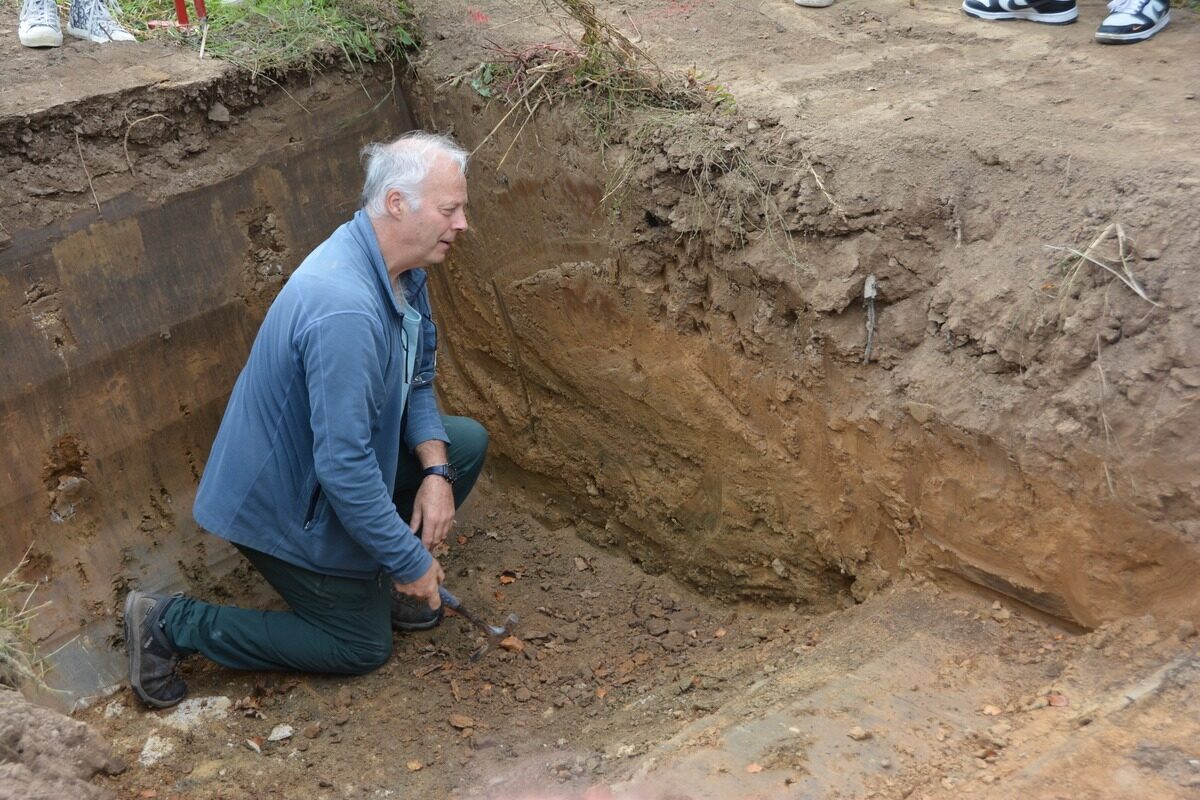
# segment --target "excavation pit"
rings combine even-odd
[[[444,79],[462,70],[461,55],[434,47],[423,70],[397,87],[391,73],[312,75],[279,88],[227,69],[200,74],[167,56],[155,63],[174,84],[146,85],[135,56],[111,55],[119,92],[50,98],[34,110],[1,91],[0,294],[6,377],[0,402],[8,480],[0,489],[5,572],[32,543],[23,575],[51,605],[35,621],[41,652],[54,654],[57,701],[103,734],[129,769],[93,783],[122,797],[871,797],[1058,797],[1066,783],[1073,796],[1185,796],[1195,781],[1196,453],[1194,258],[1197,232],[1118,199],[1129,194],[1183,207],[1196,190],[1185,174],[1122,172],[1097,158],[1026,144],[1020,160],[978,145],[978,130],[923,128],[905,144],[899,110],[861,109],[865,120],[780,114],[754,90],[741,110],[656,117],[598,143],[574,106],[543,109],[522,132],[504,126],[478,150],[471,168],[472,232],[431,282],[441,339],[439,388],[445,409],[479,418],[492,434],[492,461],[445,560],[450,588],[496,617],[520,613],[519,641],[471,663],[478,640],[464,620],[451,617],[435,632],[397,638],[393,660],[365,678],[236,674],[192,659],[187,713],[146,713],[127,693],[117,615],[126,589],[181,590],[215,601],[275,602],[241,559],[190,521],[191,499],[226,398],[271,297],[304,255],[355,208],[361,144],[416,126],[453,131],[469,148],[483,143],[506,109]],[[1107,258],[1118,240],[1099,237],[1118,216],[1140,241],[1135,275],[1156,307],[1098,269],[1047,258],[1043,242]],[[1012,214],[1031,190],[1039,207],[1062,206],[1033,236]],[[852,75],[828,74],[805,101],[828,111]],[[882,36],[916,12],[896,6],[885,25],[862,16],[854,35]],[[841,23],[803,22],[814,41],[833,48]],[[452,42],[473,40],[443,9],[428,9]],[[878,287],[870,353],[863,291],[869,277]],[[687,24],[663,11],[671,54]],[[710,26],[721,2],[693,10]]]

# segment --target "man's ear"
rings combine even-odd
[[[387,192],[385,199],[385,207],[390,216],[397,218],[402,218],[408,214],[410,210],[408,203],[403,193],[394,189]]]

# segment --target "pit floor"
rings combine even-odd
[[[483,498],[465,518],[444,562],[451,588],[496,620],[517,611],[522,650],[494,650],[471,664],[478,639],[463,619],[450,617],[432,633],[397,636],[393,660],[376,673],[358,679],[230,672],[194,658],[185,665],[190,700],[175,712],[146,712],[126,689],[95,704],[80,715],[103,733],[130,768],[107,782],[123,797],[196,798],[602,798],[1017,797],[1189,797],[1200,780],[1194,678],[1200,667],[1188,629],[1160,632],[1151,618],[1077,635],[979,594],[902,582],[844,611],[812,618],[791,608],[724,604],[698,595],[666,576],[649,576],[622,556],[588,545],[569,528],[547,531],[530,516]],[[270,591],[257,587],[246,602],[262,602]],[[271,742],[282,725],[292,734]]]

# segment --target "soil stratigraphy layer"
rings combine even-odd
[[[1195,303],[1197,234],[1186,213],[1198,200],[1200,158],[1179,131],[1200,130],[1193,78],[1178,65],[1200,36],[1195,15],[1181,10],[1169,33],[1134,51],[1095,47],[1082,28],[973,23],[951,3],[842,3],[822,13],[783,3],[748,12],[735,2],[683,3],[636,2],[600,10],[666,67],[693,64],[737,99],[737,108],[686,117],[649,109],[601,140],[593,123],[572,109],[517,115],[489,137],[506,109],[446,80],[540,41],[567,43],[568,32],[499,3],[424,6],[426,26],[455,40],[454,48],[430,47],[421,66],[419,117],[476,145],[474,232],[435,278],[436,303],[450,333],[444,396],[489,423],[515,488],[583,520],[582,535],[619,544],[651,570],[668,569],[708,590],[821,605],[846,592],[862,597],[904,571],[948,572],[1084,626],[1152,607],[1176,614],[1194,611],[1200,496],[1200,451],[1194,445],[1200,315]],[[877,287],[870,352],[863,293],[869,277]],[[1132,105],[1146,74],[1163,90]],[[1128,274],[1145,298],[1096,262]],[[1130,152],[1129,141],[1151,139],[1162,146]]]

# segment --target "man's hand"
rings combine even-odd
[[[442,604],[439,592],[439,588],[444,580],[444,572],[437,559],[433,559],[429,569],[419,578],[411,583],[403,584],[393,581],[393,587],[396,592],[425,600],[432,610],[437,610]]]
[[[415,495],[412,518],[409,526],[420,534],[422,543],[431,552],[445,541],[453,525],[455,514],[455,505],[451,484],[442,477],[437,475],[431,475],[424,478]]]

